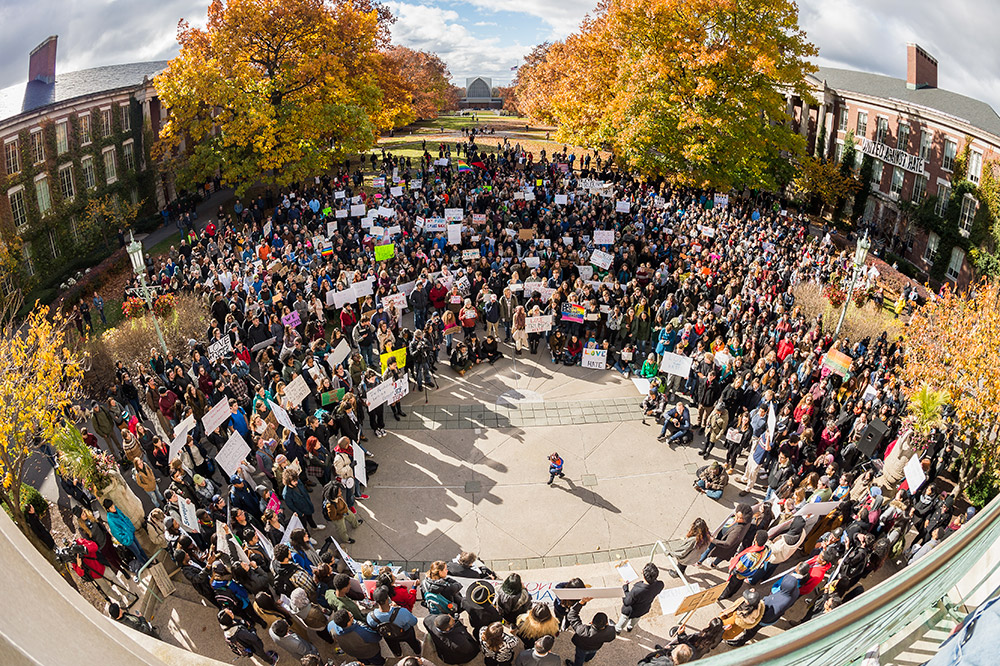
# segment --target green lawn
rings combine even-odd
[[[147,254],[154,257],[169,251],[171,245],[178,245],[182,237],[181,232],[176,232],[163,240],[155,244],[147,250]]]

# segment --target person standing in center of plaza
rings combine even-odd
[[[553,452],[548,458],[550,464],[549,469],[550,478],[547,484],[552,485],[556,477],[565,478],[563,471],[564,462],[557,452]]]

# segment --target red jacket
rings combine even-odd
[[[435,309],[440,310],[445,307],[445,301],[448,291],[441,285],[436,285],[429,290],[428,297]]]
[[[826,574],[832,566],[832,563],[825,562],[819,564],[819,554],[808,561],[810,567],[808,576],[800,583],[799,590],[801,596],[806,596],[816,588],[823,580]]]
[[[341,309],[340,316],[341,328],[346,329],[357,323],[357,318],[352,307],[348,306]]]
[[[167,419],[174,419],[174,409],[178,399],[177,395],[168,389],[165,393],[160,396],[158,400],[158,405],[161,412]]]
[[[93,541],[82,537],[75,540],[75,543],[83,546],[86,550],[86,554],[82,558],[83,563],[91,577],[96,579],[103,577],[105,569],[105,565],[98,561],[96,557],[98,550],[97,544]],[[75,574],[81,578],[85,578],[85,573],[83,569],[77,565],[75,561],[70,564]]]

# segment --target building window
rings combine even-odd
[[[839,164],[842,160],[843,152],[844,148],[843,143],[835,143],[835,148],[834,161]]]
[[[921,174],[917,174],[915,177],[911,197],[911,201],[916,203],[920,201],[925,197],[928,180],[928,176]]]
[[[960,274],[965,258],[965,253],[958,245],[952,248],[951,255],[947,272],[947,277],[952,280],[957,280]]]
[[[81,166],[84,182],[85,189],[93,189],[96,185],[96,179],[93,161],[92,157],[86,157],[81,160]]]
[[[68,151],[68,135],[67,122],[63,121],[55,124],[56,144],[57,155],[61,155]]]
[[[28,276],[33,276],[35,273],[35,268],[33,262],[31,243],[26,241],[22,245],[22,253],[24,261],[25,271]]]
[[[130,108],[129,104],[120,104],[121,120],[121,125],[122,131],[130,131]]]
[[[930,232],[928,236],[927,241],[923,255],[923,261],[929,264],[933,264],[934,257],[938,250],[940,241],[940,236],[934,232]]]
[[[15,139],[5,142],[6,174],[11,175],[19,173],[21,169],[20,162],[19,140]]]
[[[73,171],[72,164],[63,165],[59,170],[60,189],[63,199],[69,202],[73,200],[75,196],[75,190],[73,178]]]
[[[138,193],[136,188],[132,188],[130,191],[130,200],[133,205],[138,205]]]
[[[863,138],[866,137],[868,118],[868,111],[859,111],[857,117],[856,136]]]
[[[888,133],[888,119],[881,116],[877,118],[876,143],[884,143]]]
[[[908,151],[910,131],[910,125],[906,123],[900,122],[898,126],[897,149],[901,150]]]
[[[970,154],[968,169],[968,180],[977,185],[980,183],[981,172],[982,168],[982,153],[973,150]]]
[[[873,160],[871,187],[876,190],[880,189],[880,185],[883,177],[884,163],[880,160]]]
[[[978,207],[978,202],[972,194],[966,194],[963,198],[959,221],[960,223],[960,232],[967,238],[971,229],[974,217]]]
[[[79,121],[80,141],[81,145],[86,145],[90,144],[92,140],[91,127],[91,116],[89,113],[85,113],[79,116]]]
[[[70,217],[70,229],[74,240],[79,241],[80,239],[77,217],[74,215]]]
[[[904,170],[896,166],[893,170],[891,183],[890,194],[898,198],[902,191],[904,179]]]
[[[8,191],[8,196],[14,224],[19,233],[23,232],[28,222],[26,203],[24,197],[24,186],[19,186]]]
[[[957,153],[957,143],[954,141],[946,139],[944,146],[944,153],[942,163],[942,168],[947,171],[952,171]]]
[[[103,150],[103,156],[105,171],[106,183],[110,185],[117,181],[117,165],[114,147]]]
[[[44,162],[45,158],[44,151],[44,143],[41,129],[30,133],[30,142],[33,164],[38,164]]]
[[[846,107],[841,107],[839,110],[838,131],[846,131],[848,125],[849,109]]]
[[[924,160],[928,160],[929,158],[933,137],[931,132],[927,131],[921,131],[919,157]]]
[[[132,172],[134,169],[134,143],[132,139],[123,144],[123,161],[125,169]]]
[[[102,124],[102,137],[111,137],[113,129],[112,122],[112,113],[110,108],[101,110]]]
[[[938,199],[935,208],[935,213],[939,216],[943,218],[948,208],[950,196],[950,186],[939,182],[937,193]]]
[[[50,243],[51,250],[53,258],[57,258],[61,255],[61,251],[58,244],[56,240],[56,236],[53,230],[49,228],[48,232],[48,236]]]
[[[51,200],[47,176],[44,175],[39,177],[35,180],[35,188],[38,207],[39,215],[43,217],[48,213],[51,208]]]

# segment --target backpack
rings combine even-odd
[[[460,611],[441,594],[434,592],[428,592],[423,595],[422,604],[426,607],[431,614],[440,614],[457,615]]]
[[[381,637],[387,640],[401,640],[404,634],[404,630],[394,623],[394,621],[399,611],[399,607],[394,607],[391,611],[387,621],[377,623],[375,628]]]
[[[333,500],[325,500],[323,509],[325,517],[329,520],[338,520],[344,517],[349,511],[347,504],[343,498],[338,497]]]

